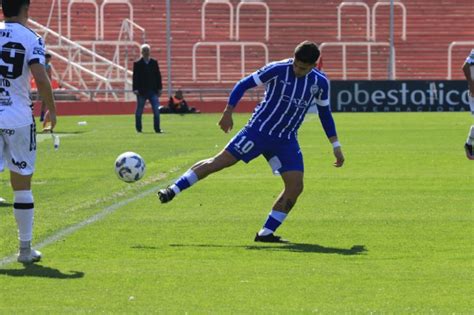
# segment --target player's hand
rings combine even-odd
[[[333,152],[335,157],[336,157],[336,160],[333,165],[335,167],[342,167],[344,163],[345,159],[343,154],[342,151],[341,147],[336,147]]]
[[[50,109],[49,114],[50,116],[51,130],[55,130],[54,129],[56,125],[57,120],[56,116],[56,112],[52,112]]]
[[[233,126],[233,122],[232,113],[224,111],[224,112],[218,124],[222,130],[226,133],[230,132],[232,130]]]

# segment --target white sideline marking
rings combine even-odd
[[[59,231],[55,234],[38,243],[33,247],[36,249],[40,249],[53,243],[67,236],[88,225],[96,222],[101,220],[118,209],[125,205],[142,198],[151,193],[155,192],[158,188],[154,187],[135,196],[104,208],[102,211],[88,218],[83,221]],[[16,261],[17,256],[15,254],[10,256],[5,257],[0,260],[0,267],[11,263]]]

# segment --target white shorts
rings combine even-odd
[[[12,171],[21,175],[29,175],[33,174],[35,168],[36,154],[36,128],[34,122],[33,124],[19,128],[9,129],[0,129],[0,173],[4,170],[5,165]]]

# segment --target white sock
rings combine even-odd
[[[190,169],[182,175],[176,182],[176,183],[170,186],[170,187],[174,192],[176,195],[180,193],[183,190],[188,188],[194,184],[198,181],[198,177],[194,171]]]
[[[174,192],[176,195],[180,193],[181,191],[177,185],[176,184],[172,184],[170,187]]]
[[[273,231],[267,228],[263,227],[258,233],[259,236],[266,236],[271,234],[275,231]]]
[[[467,144],[472,145],[474,140],[474,125],[472,125],[470,129],[470,131],[468,137],[466,141]]]
[[[262,228],[258,233],[259,236],[265,236],[273,233],[281,224],[286,218],[288,214],[280,211],[272,210],[269,214],[267,220]]]
[[[22,191],[14,191],[14,213],[17,224],[18,230],[19,239],[21,243],[30,242],[32,239],[33,222],[34,214],[34,203],[33,196],[31,190],[26,190]]]

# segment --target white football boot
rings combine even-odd
[[[38,251],[30,248],[26,248],[24,249],[20,249],[17,260],[19,263],[28,264],[29,264],[41,261],[42,256],[41,252]]]

